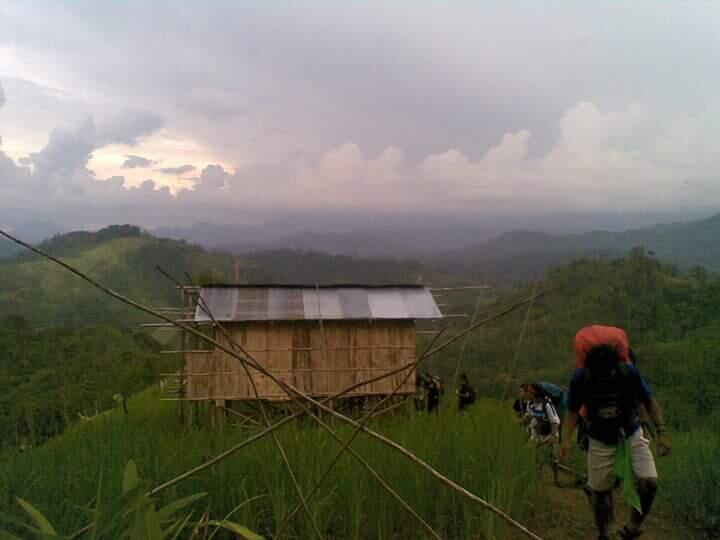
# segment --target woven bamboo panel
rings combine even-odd
[[[337,393],[364,380],[379,376],[414,361],[416,353],[416,332],[413,321],[330,321],[322,324],[306,321],[260,322],[224,324],[233,339],[239,344],[258,362],[284,381],[312,396],[322,397]],[[247,375],[238,360],[219,350],[211,353],[186,353],[187,373],[186,398],[193,400],[252,400],[256,398]],[[408,372],[403,372],[358,388],[346,395],[353,396],[390,394]],[[260,397],[264,399],[281,400],[288,399],[284,392],[270,378],[250,369]],[[412,394],[414,390],[414,373],[401,388],[398,394]],[[221,333],[216,338],[225,345],[230,345]]]

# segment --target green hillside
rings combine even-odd
[[[58,328],[35,332],[24,318],[16,316],[0,320],[0,451],[8,447],[33,447],[60,433],[83,417],[93,416],[113,405],[113,395],[118,394],[126,397],[145,388],[156,380],[159,372],[163,369],[163,361],[158,353],[159,345],[145,334],[107,325],[74,329]]]
[[[77,232],[57,236],[39,246],[119,293],[153,306],[179,306],[179,295],[173,284],[155,269],[158,265],[182,282],[187,283],[186,273],[198,282],[234,282],[237,278],[246,283],[297,283],[301,284],[358,283],[374,284],[432,282],[437,285],[465,281],[460,278],[450,278],[429,270],[417,262],[386,259],[367,259],[288,250],[259,252],[241,257],[206,249],[180,241],[157,238],[133,226],[112,226],[95,233]],[[54,263],[30,252],[0,261],[0,316],[22,315],[35,326],[76,326],[101,323],[135,325],[149,318],[108,298]]]

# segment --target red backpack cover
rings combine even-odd
[[[586,357],[590,350],[599,345],[611,345],[616,348],[620,356],[624,359],[626,363],[630,363],[629,350],[629,341],[626,332],[620,328],[607,326],[595,325],[591,325],[583,328],[576,333],[573,344],[576,355],[576,368],[580,368],[584,367]]]

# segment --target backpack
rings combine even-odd
[[[573,345],[576,355],[576,367],[580,368],[584,367],[587,354],[595,347],[601,345],[609,345],[614,346],[620,356],[626,363],[630,363],[629,346],[629,341],[626,332],[620,328],[607,326],[593,325],[580,329],[576,334],[573,341]]]
[[[594,347],[601,345],[611,345],[615,347],[619,355],[627,364],[631,363],[629,351],[629,341],[626,333],[623,329],[615,327],[598,325],[592,325],[580,329],[576,334],[573,341],[573,345],[576,355],[576,368],[584,368],[587,355]],[[587,418],[587,409],[583,406],[580,412],[580,417]]]
[[[564,412],[566,408],[565,397],[565,393],[563,389],[552,383],[542,381],[538,383],[547,397],[548,396],[556,410],[561,418],[564,416]]]
[[[470,404],[474,404],[476,400],[476,393],[475,389],[471,386],[470,385],[468,390],[469,392],[468,403]]]

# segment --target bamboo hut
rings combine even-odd
[[[366,379],[382,375],[414,360],[416,356],[416,319],[441,319],[441,314],[430,290],[422,286],[259,286],[205,286],[199,292],[204,302],[197,305],[193,321],[198,324],[212,323],[207,312],[256,360],[279,378],[314,397],[329,396]],[[185,352],[185,399],[194,401],[217,400],[232,401],[255,400],[256,396],[244,370],[238,361],[220,350],[190,350]],[[408,372],[403,372],[355,389],[348,396],[380,396],[390,394]],[[290,398],[268,377],[252,371],[260,399],[283,401]],[[398,394],[407,396],[415,391],[415,377],[412,373]],[[231,346],[224,334],[215,330],[215,338],[223,344]]]

